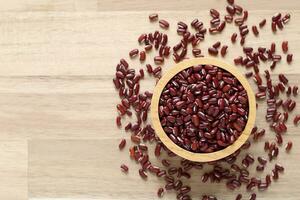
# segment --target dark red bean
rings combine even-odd
[[[284,167],[280,164],[276,163],[275,166],[275,170],[277,170],[279,172],[283,172],[284,171]]]
[[[295,116],[293,121],[295,125],[299,125],[298,124],[300,120],[300,115],[297,115]]]
[[[153,21],[157,21],[158,19],[158,14],[157,13],[153,13],[149,15],[149,20],[153,22]]]
[[[220,23],[220,18],[215,18],[211,20],[210,23],[213,27],[215,27],[219,25]]]
[[[259,30],[258,32],[257,26],[253,25],[255,26],[252,26],[252,30],[255,36],[259,35]]]
[[[217,26],[217,30],[218,32],[222,32],[224,29],[226,25],[225,21],[222,21],[218,27]]]
[[[146,39],[147,38],[147,34],[141,34],[138,39],[139,44],[140,43],[143,43]]]
[[[160,21],[159,19],[159,23],[160,27],[164,29],[168,29],[169,27],[169,23],[165,20],[161,19]]]
[[[157,192],[157,196],[160,198],[164,196],[164,189],[163,188],[159,188]]]
[[[245,22],[248,18],[248,12],[249,11],[245,10],[243,12],[243,19]],[[239,10],[237,9],[236,9],[237,11]]]
[[[264,170],[264,166],[259,165],[256,167],[256,171],[263,171]]]
[[[236,200],[241,200],[242,198],[242,194],[238,194],[235,199]]]
[[[228,47],[229,46],[226,45],[222,46],[221,51],[222,58],[223,57],[226,55]]]
[[[281,13],[277,13],[272,16],[272,21],[274,22],[278,21],[281,17]]]
[[[216,48],[212,47],[208,48],[208,50],[209,54],[213,55],[217,55],[218,54],[218,50]]]
[[[193,49],[192,52],[195,58],[196,57],[202,57],[201,53],[201,49]]]
[[[118,116],[116,118],[116,124],[119,128],[121,125],[121,118],[122,117]]]
[[[291,149],[293,145],[294,144],[290,141],[286,144],[285,149],[288,153]]]
[[[220,47],[221,43],[219,41],[215,43],[212,45],[212,47],[217,49],[218,48]]]
[[[149,45],[146,45],[144,49],[146,50],[144,51],[150,51],[151,50],[153,46],[151,44],[147,44]]]
[[[217,10],[213,9],[210,10],[210,15],[214,18],[219,18],[220,14]]]
[[[158,157],[160,156],[161,150],[161,145],[159,144],[157,144],[155,148],[155,156]]]
[[[287,63],[291,63],[293,59],[293,54],[287,54]]]
[[[225,14],[224,19],[227,23],[232,23],[233,19],[233,16],[231,15],[226,15]]]
[[[287,13],[282,19],[283,24],[285,24],[289,22],[290,18],[291,17],[289,13]]]
[[[280,81],[284,84],[287,84],[288,82],[288,80],[284,74],[279,74],[279,76],[278,76]]]
[[[123,164],[120,166],[120,167],[123,172],[126,173],[127,173],[129,169],[127,165]]]
[[[153,74],[153,69],[151,65],[150,64],[146,64],[147,72],[151,74],[152,72]]]
[[[146,57],[146,55],[145,51],[141,51],[140,54],[140,58],[139,56],[140,61],[145,61]]]
[[[285,53],[287,53],[288,49],[288,41],[283,41],[282,44],[282,51]]]
[[[231,37],[232,44],[233,43],[237,42],[236,41],[237,35],[237,33],[233,33]]]
[[[276,22],[272,22],[271,27],[272,31],[275,32],[277,31],[276,24]]]
[[[138,49],[134,49],[129,52],[129,56],[132,58],[138,55],[139,51]]]
[[[226,11],[231,15],[234,15],[236,11],[235,7],[231,5],[229,5],[226,7]]]
[[[155,56],[154,58],[154,62],[157,64],[162,64],[164,62],[164,58],[160,56]]]
[[[245,41],[245,37],[241,37],[240,44],[240,45],[244,45]]]
[[[266,23],[266,19],[263,19],[259,24],[259,26],[260,28],[264,27]]]
[[[119,144],[119,149],[121,150],[125,147],[126,143],[126,140],[124,139],[122,139]]]
[[[254,193],[253,192],[250,196],[249,200],[256,200],[256,194]]]
[[[139,169],[139,176],[140,174],[141,178],[146,179],[148,176],[146,172],[142,169]]]

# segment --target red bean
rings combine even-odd
[[[123,164],[120,166],[120,167],[123,172],[126,173],[127,173],[129,169],[127,165]]]
[[[155,56],[154,58],[154,62],[157,64],[162,64],[164,62],[164,58],[161,56]]]
[[[213,55],[217,55],[218,54],[218,50],[216,48],[212,47],[208,48],[208,50],[209,54]]]
[[[291,17],[289,13],[287,13],[282,19],[283,24],[285,24],[289,22],[290,18]]]
[[[124,139],[123,138],[119,144],[119,149],[121,150],[125,147],[126,143],[126,140]]]
[[[237,42],[236,41],[237,35],[237,33],[233,33],[231,37],[232,44],[233,43]]]
[[[231,15],[226,15],[225,14],[224,19],[227,23],[232,23],[233,19],[233,16]]]
[[[212,45],[212,47],[217,49],[218,48],[220,47],[221,43],[219,41],[215,43]]]
[[[235,199],[236,200],[241,200],[242,198],[242,194],[238,194]]]
[[[288,50],[288,41],[283,41],[282,44],[282,50],[285,54]]]
[[[193,49],[192,52],[195,58],[196,57],[202,57],[201,53],[201,49]]]
[[[277,30],[276,26],[276,22],[273,21],[271,25],[271,28],[273,32],[276,32]]]
[[[226,55],[228,47],[229,46],[226,45],[222,46],[221,51],[222,58],[223,57]]]
[[[285,75],[281,74],[278,75],[280,76],[278,76],[280,81],[284,84],[286,85],[288,82],[288,80]]]
[[[227,12],[231,15],[234,15],[236,10],[234,6],[230,5],[229,4],[226,8]]]
[[[140,54],[140,58],[139,56],[140,61],[145,61],[146,57],[146,55],[145,51],[141,51]]]
[[[151,74],[152,72],[153,74],[153,69],[151,65],[150,64],[146,64],[147,72]]]
[[[116,124],[119,128],[121,125],[121,118],[122,117],[118,116],[116,118]]]
[[[129,52],[129,56],[132,58],[138,55],[139,51],[138,49],[134,49]]]
[[[214,18],[219,18],[220,14],[217,10],[213,9],[210,10],[210,15]]]
[[[253,25],[255,26],[252,26],[252,30],[255,36],[259,35],[259,30],[258,32],[257,26]]]
[[[293,54],[287,54],[287,63],[291,63],[293,58]]]
[[[272,21],[274,22],[278,21],[281,17],[281,13],[277,13],[272,16]]]
[[[139,169],[139,176],[140,174],[141,178],[146,179],[148,176],[146,172],[142,169]]]
[[[298,124],[300,120],[300,115],[297,115],[295,116],[293,121],[295,125],[299,125]]]
[[[153,13],[149,15],[149,20],[152,21],[157,21],[158,19],[158,14],[157,13]]]
[[[294,144],[290,141],[286,144],[285,149],[288,153],[291,149],[293,145]]]
[[[159,188],[157,192],[157,196],[160,198],[164,196],[164,189],[163,188]]]
[[[160,27],[164,29],[168,29],[169,27],[169,23],[165,20],[161,19],[160,21],[159,19],[159,23]]]
[[[249,200],[256,200],[256,194],[254,193],[253,192],[250,196]]]
[[[266,23],[266,19],[263,19],[259,24],[259,26],[260,28],[264,27]]]

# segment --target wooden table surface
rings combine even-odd
[[[164,182],[154,177],[149,177],[147,181],[141,180],[137,172],[138,166],[128,158],[127,149],[120,153],[117,146],[121,137],[129,138],[124,131],[117,128],[114,123],[116,112],[115,106],[119,100],[112,83],[115,67],[120,58],[128,58],[128,51],[138,46],[136,40],[139,34],[159,29],[158,24],[148,22],[148,14],[156,10],[162,18],[170,21],[171,27],[169,31],[171,45],[178,41],[175,28],[177,20],[189,22],[196,16],[208,24],[209,20],[208,9],[215,8],[224,12],[225,0],[198,1],[194,0],[151,0],[134,0],[130,1],[114,0],[16,0],[6,1],[2,0],[0,8],[0,122],[1,126],[0,143],[0,199],[11,200],[34,199],[156,199],[156,191]],[[293,65],[287,65],[285,61],[280,63],[274,71],[273,76],[277,81],[277,73],[286,73],[292,85],[299,85],[300,67],[299,53],[300,47],[300,2],[296,0],[255,0],[249,1],[241,0],[237,2],[249,10],[248,24],[256,23],[263,18],[269,18],[278,11],[292,13],[292,19],[285,29],[275,34],[271,33],[269,23],[261,32],[258,38],[249,35],[246,45],[257,46],[269,46],[272,41],[279,45],[284,40],[289,40],[290,52],[294,53]],[[284,175],[265,192],[258,192],[258,199],[271,200],[300,200],[300,147],[299,128],[295,127],[289,118],[288,131],[283,141],[294,140],[294,147],[289,156],[281,151],[277,161],[283,164],[286,168]],[[192,194],[197,200],[203,192],[214,194],[224,200],[231,199],[239,192],[247,194],[244,190],[231,192],[225,188],[223,184],[201,184],[200,178],[203,172],[193,171],[193,177],[189,182],[193,189]],[[199,45],[206,56],[206,49],[218,39],[229,45],[229,52],[225,60],[232,63],[232,59],[241,53],[240,45],[232,45],[229,39],[231,34],[236,31],[236,26],[228,25],[222,35],[213,36],[207,35],[205,41]],[[264,118],[265,104],[259,104],[256,123],[260,127],[267,127]],[[263,155],[261,141],[248,151],[257,155]],[[120,172],[119,165],[124,162],[130,166],[130,171],[127,176]],[[155,81],[149,78],[141,84],[144,89],[152,89]],[[175,199],[174,193],[166,193],[164,199]],[[263,141],[274,136],[268,129]],[[138,61],[134,61],[129,64],[138,68],[140,65]],[[292,114],[290,118],[300,111],[299,105]],[[164,70],[173,62],[169,59],[166,63]],[[268,68],[262,64],[261,69]],[[299,97],[296,102],[300,104]]]

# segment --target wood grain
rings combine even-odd
[[[116,111],[115,106],[119,99],[111,81],[118,60],[123,57],[128,59],[128,51],[139,46],[136,41],[139,34],[159,29],[158,24],[148,22],[148,14],[159,7],[159,16],[171,22],[171,29],[167,31],[170,36],[170,44],[174,45],[178,40],[175,28],[178,19],[188,22],[197,17],[209,24],[208,10],[213,7],[224,11],[225,2],[220,0],[206,1],[177,1],[139,0],[128,1],[112,0],[44,0],[2,1],[0,8],[0,121],[1,125],[0,146],[0,198],[6,200],[37,199],[155,199],[157,187],[162,186],[163,182],[151,176],[148,181],[142,181],[137,173],[138,167],[133,161],[129,160],[127,149],[122,152],[118,152],[117,145],[121,138],[128,138],[128,134],[114,126]],[[247,38],[246,45],[255,46],[268,46],[274,41],[279,46],[283,40],[289,40],[290,50],[295,55],[293,65],[287,65],[283,60],[274,71],[272,77],[276,80],[278,73],[288,74],[289,83],[299,85],[300,63],[297,52],[300,52],[300,30],[298,24],[300,13],[300,3],[295,0],[281,1],[257,0],[253,1],[239,0],[239,4],[250,9],[248,24],[258,23],[262,18],[270,19],[275,12],[287,10],[292,13],[292,19],[285,29],[274,34],[270,32],[269,24],[261,31],[258,39],[251,35]],[[294,147],[289,156],[281,151],[278,160],[286,166],[286,170],[278,182],[273,184],[269,190],[258,194],[259,199],[270,200],[298,200],[300,195],[299,181],[300,177],[298,158],[300,154],[300,150],[296,144],[300,144],[299,128],[288,122],[289,131],[284,137],[285,141],[294,140]],[[194,178],[184,182],[193,185],[193,197],[199,197],[203,192],[215,194],[225,200],[230,199],[239,191],[231,192],[219,185],[202,184],[199,180],[202,172],[193,171]],[[229,45],[229,52],[225,59],[232,64],[232,59],[241,53],[240,45],[231,45],[230,35],[238,29],[232,25],[228,25],[223,34],[214,36],[207,35],[205,41],[199,45],[205,55],[207,47],[219,40]],[[263,104],[258,107],[256,125],[268,129],[264,140],[274,138],[263,118],[267,105]],[[152,89],[156,81],[148,77],[142,84],[143,89]],[[252,145],[250,152],[256,155],[261,155],[262,143]],[[122,174],[119,169],[120,163],[126,163],[131,167],[128,175]],[[142,66],[134,59],[129,65],[137,69]],[[173,62],[167,59],[163,71],[169,68]],[[175,199],[174,193],[167,193],[165,199]],[[154,55],[153,51],[147,58],[147,63],[151,63]],[[299,105],[289,118],[300,112]],[[268,65],[262,64],[260,69],[266,69]],[[253,81],[249,79],[251,86],[255,86]],[[242,72],[246,71],[242,68],[238,68]],[[300,104],[299,98],[296,103]],[[273,167],[274,163],[268,166]]]

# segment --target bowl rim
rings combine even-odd
[[[166,72],[158,82],[154,89],[152,98],[151,103],[151,110],[150,112],[151,116],[152,124],[157,135],[163,144],[170,150],[179,156],[192,161],[201,162],[208,162],[218,160],[226,157],[232,154],[236,151],[246,142],[250,135],[253,127],[255,123],[256,113],[256,101],[255,96],[251,87],[249,83],[245,77],[241,73],[237,68],[228,63],[216,58],[206,57],[196,58],[186,60],[176,64],[170,69]],[[248,96],[249,110],[247,123],[243,131],[237,140],[231,145],[221,150],[215,152],[209,153],[195,153],[184,149],[173,142],[164,131],[161,125],[158,112],[159,105],[159,101],[161,93],[168,82],[172,78],[181,71],[195,65],[213,65],[223,69],[229,72],[236,77],[246,90]]]

